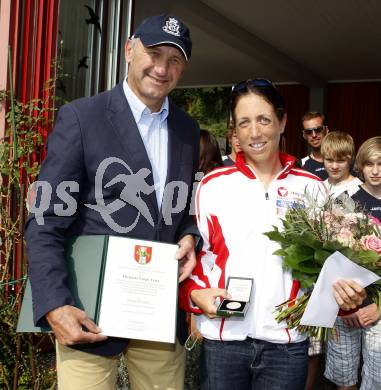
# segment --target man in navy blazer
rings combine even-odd
[[[45,183],[37,193],[40,206],[45,202],[44,197],[47,192],[51,200],[42,213],[34,212],[27,221],[26,233],[35,322],[39,326],[49,323],[56,335],[58,384],[60,389],[79,389],[84,388],[115,389],[117,366],[116,356],[126,350],[130,380],[133,389],[166,388],[183,389],[185,358],[184,348],[178,341],[175,345],[138,341],[121,339],[107,338],[85,312],[76,307],[67,283],[68,277],[64,252],[69,237],[90,234],[119,234],[142,239],[179,243],[177,256],[181,263],[180,282],[189,275],[195,264],[195,239],[198,233],[189,210],[193,181],[198,168],[199,130],[197,123],[168,100],[167,95],[177,84],[189,60],[192,45],[188,28],[174,15],[160,15],[146,19],[126,44],[125,56],[129,67],[128,79],[111,90],[92,97],[73,101],[60,109],[54,130],[49,138],[47,148],[48,152],[39,176],[39,183]],[[181,181],[186,184],[185,207],[177,208],[175,204],[181,201],[180,191],[175,191],[166,197],[165,189],[168,184]],[[177,336],[182,345],[187,337],[185,314],[179,310]],[[100,170],[103,175],[101,183],[97,182]],[[129,192],[128,179],[135,188]]]

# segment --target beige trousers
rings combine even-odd
[[[185,349],[178,341],[174,344],[160,343],[136,340],[131,340],[125,353],[127,364],[131,390],[183,390],[184,386],[185,358]],[[115,390],[117,377],[118,357],[105,357],[76,350],[56,343],[58,390]]]

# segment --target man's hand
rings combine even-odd
[[[189,234],[185,236],[178,242],[179,248],[176,254],[176,259],[180,261],[180,272],[179,281],[180,283],[184,280],[189,277],[196,264],[195,244],[195,240],[193,236]]]
[[[214,288],[207,288],[205,289],[196,289],[191,292],[190,296],[193,304],[203,311],[203,313],[212,319],[216,317],[217,308],[215,304],[216,297],[231,298],[226,289]]]
[[[362,327],[366,327],[373,324],[374,322],[378,321],[381,317],[381,308],[378,308],[376,304],[374,303],[371,304],[359,309],[357,313],[358,319]]]
[[[55,309],[46,314],[46,318],[50,325],[59,343],[63,345],[71,345],[83,343],[90,343],[107,340],[107,336],[100,334],[101,330],[86,314],[85,312],[73,306],[65,305]]]
[[[353,309],[362,304],[362,303],[366,297],[366,293],[365,289],[356,282],[352,280],[337,280],[333,285],[333,291],[336,301],[342,310],[346,310],[347,311]]]
[[[354,313],[353,313],[346,316],[342,316],[340,317],[345,325],[351,327],[357,328],[361,328],[362,327],[359,321],[357,314],[358,312]]]

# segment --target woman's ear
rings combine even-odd
[[[281,132],[279,133],[283,134],[284,132],[287,121],[287,113],[285,113],[282,119],[280,124],[281,128]]]

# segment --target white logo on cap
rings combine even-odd
[[[180,36],[180,30],[179,32],[180,26],[178,20],[177,20],[174,18],[168,18],[170,19],[166,21],[166,25],[164,27],[163,25],[163,30],[167,33],[177,36]]]

